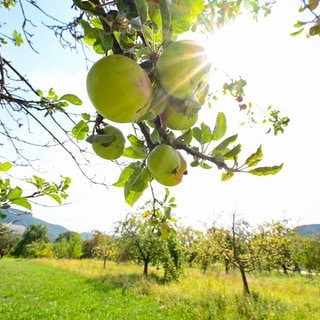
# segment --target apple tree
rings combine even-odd
[[[1,222],[0,225],[0,259],[9,254],[10,252],[16,245],[19,240],[16,236],[13,235],[8,226],[4,225]]]
[[[30,157],[21,151],[29,147],[51,147],[58,146],[64,150],[76,164],[83,175],[94,182],[94,177],[88,175],[84,167],[87,152],[93,151],[98,156],[121,167],[122,171],[117,181],[112,182],[113,186],[123,188],[125,201],[132,207],[146,190],[150,190],[152,197],[156,203],[155,185],[173,187],[187,179],[186,173],[196,167],[205,169],[216,168],[221,171],[221,179],[226,182],[239,172],[260,176],[275,174],[281,170],[283,164],[269,165],[262,164],[263,154],[262,146],[258,146],[250,154],[242,155],[242,144],[238,139],[238,134],[227,135],[228,122],[225,113],[217,107],[211,108],[214,97],[211,78],[213,67],[205,48],[190,36],[197,33],[209,34],[211,29],[221,27],[244,11],[249,11],[255,19],[261,14],[269,14],[275,1],[265,1],[235,0],[231,1],[191,0],[182,1],[170,0],[92,0],[88,1],[76,0],[70,1],[70,10],[73,16],[68,23],[54,17],[35,1],[25,0],[19,2],[23,20],[21,30],[13,29],[11,33],[0,33],[0,45],[5,46],[11,43],[18,47],[26,43],[36,52],[32,38],[36,21],[28,19],[26,7],[32,7],[47,21],[42,24],[55,33],[62,46],[75,49],[80,46],[86,53],[91,52],[100,57],[91,63],[86,82],[87,94],[92,104],[92,113],[81,112],[82,99],[69,92],[58,94],[52,87],[48,90],[34,88],[22,72],[15,68],[8,57],[0,55],[0,97],[1,113],[11,120],[6,123],[0,120],[1,144],[9,146],[11,161],[1,155],[1,164],[8,167],[8,163],[33,165]],[[30,180],[37,190],[33,195],[46,194],[60,202],[67,196],[66,191],[71,179],[63,177],[60,184],[49,184],[37,175]],[[251,118],[254,105],[244,101],[246,81],[242,79],[232,79],[221,88],[223,94],[231,95],[242,111],[249,108]],[[7,183],[2,187],[3,197],[2,203],[29,206],[21,187],[11,187],[10,180],[0,180]],[[45,142],[34,143],[14,135],[29,121],[40,128],[50,140]],[[270,109],[267,121],[275,135],[284,130],[290,120],[276,110]],[[12,10],[16,8],[16,1],[0,1],[1,10]],[[204,110],[211,110],[213,124],[200,119]],[[316,10],[319,1],[303,1],[307,10]]]
[[[169,196],[169,192],[167,188],[165,198],[160,202],[148,201],[140,208],[135,212],[129,212],[125,218],[117,222],[114,230],[116,238],[120,240],[118,242],[119,248],[118,258],[120,261],[127,260],[131,260],[143,263],[143,274],[147,277],[149,270],[150,263],[158,266],[162,265],[164,270],[164,281],[171,281],[177,279],[181,271],[182,265],[182,253],[181,246],[176,236],[176,224],[177,220],[173,217],[172,210],[175,206],[174,202],[174,198]]]
[[[92,237],[83,241],[83,253],[82,258],[90,258],[99,259],[103,260],[103,267],[106,268],[106,264],[107,260],[115,260],[117,256],[118,252],[118,239],[108,234],[103,233],[95,229],[92,233]]]
[[[50,241],[47,228],[45,225],[37,224],[30,224],[22,236],[21,239],[17,244],[12,253],[14,256],[21,257],[53,257],[52,247]]]
[[[235,173],[242,172],[260,176],[278,173],[283,165],[260,166],[263,156],[262,146],[258,146],[252,154],[247,155],[244,161],[240,162],[241,145],[237,134],[227,135],[227,119],[222,110],[212,109],[214,123],[207,123],[199,120],[199,114],[211,106],[210,81],[212,65],[205,49],[200,43],[185,36],[193,32],[204,32],[210,23],[217,25],[224,24],[223,17],[234,18],[246,5],[255,15],[260,10],[269,11],[271,4],[260,5],[251,1],[231,1],[225,6],[222,1],[146,1],[142,0],[130,1],[93,1],[85,2],[77,0],[73,3],[83,14],[80,20],[83,31],[83,41],[102,57],[91,65],[86,82],[88,96],[96,112],[92,114],[82,114],[82,118],[72,129],[75,139],[88,141],[99,157],[122,163],[122,172],[113,186],[123,188],[125,201],[132,207],[145,191],[156,184],[171,187],[183,182],[188,171],[195,167],[206,169],[217,167],[221,172],[221,179],[225,181],[230,179]],[[232,81],[224,86],[225,93],[234,95],[238,102],[243,96],[246,82],[242,79]],[[279,117],[273,122],[275,133],[282,130],[289,120],[273,113],[274,117]],[[105,132],[110,125],[122,129],[125,124],[130,132],[123,135]]]
[[[76,259],[81,257],[82,255],[82,243],[83,241],[81,236],[79,233],[72,231],[66,231],[68,232],[61,233],[55,241],[53,246],[53,250],[57,258],[61,258]]]

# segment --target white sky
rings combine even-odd
[[[247,80],[246,99],[254,103],[257,118],[269,104],[291,118],[290,124],[283,135],[265,134],[266,128],[245,126],[239,129],[237,125],[243,118],[235,104],[224,100],[222,105],[218,104],[208,111],[202,113],[206,123],[213,125],[216,112],[221,110],[225,112],[234,125],[229,122],[229,135],[239,132],[239,141],[243,146],[243,159],[251,154],[262,143],[265,158],[261,165],[276,165],[284,162],[284,169],[275,176],[258,177],[240,173],[227,182],[220,182],[221,173],[214,168],[209,171],[191,167],[183,183],[171,189],[171,194],[176,197],[177,206],[175,213],[182,223],[196,228],[211,224],[215,220],[222,225],[229,225],[233,211],[251,223],[258,223],[275,219],[289,218],[293,224],[320,223],[320,205],[318,199],[317,184],[320,178],[317,162],[319,156],[318,145],[318,122],[320,117],[319,94],[319,83],[320,65],[319,61],[320,43],[319,37],[307,39],[304,35],[292,38],[289,34],[294,31],[293,24],[300,18],[298,13],[299,1],[281,0],[274,9],[272,14],[256,23],[250,18],[244,16],[215,34],[211,43],[214,65],[217,69],[214,79],[226,73],[233,78],[241,77]],[[79,232],[97,229],[108,232],[112,227],[112,223],[122,218],[127,210],[132,210],[125,203],[122,189],[91,186],[72,165],[62,152],[41,151],[44,157],[43,167],[49,169],[51,178],[59,177],[59,174],[71,176],[73,183],[69,192],[68,205],[53,208],[34,206],[34,216]],[[15,50],[11,60],[25,71],[32,83],[44,89],[52,87],[61,94],[70,92],[78,94],[85,102],[83,110],[94,112],[86,97],[85,85],[86,67],[82,54],[76,56],[67,50],[53,49],[57,46],[53,37],[48,39],[45,46],[39,48],[41,55],[36,55],[27,48]],[[92,169],[97,170],[97,174],[105,176],[109,183],[116,182],[119,173],[118,168],[108,163],[99,161]],[[137,205],[143,204],[150,195],[146,190],[145,196]]]

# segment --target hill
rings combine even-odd
[[[296,227],[296,231],[301,235],[304,236],[309,236],[313,234],[317,234],[320,235],[320,224],[310,224],[308,225],[303,225]]]
[[[69,231],[68,229],[60,225],[49,223],[43,220],[33,217],[32,214],[27,213],[21,210],[10,208],[10,210],[1,210],[4,214],[8,215],[4,219],[0,221],[5,224],[9,224],[10,229],[14,231],[17,235],[21,235],[26,229],[29,225],[34,224],[39,224],[44,225],[47,227],[49,238],[54,241],[60,234]]]

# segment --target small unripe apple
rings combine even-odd
[[[93,64],[88,73],[86,83],[88,95],[93,105],[99,114],[108,119],[114,122],[125,123],[135,122],[143,116],[148,109],[152,100],[153,92],[152,85],[147,73],[134,60],[122,55],[110,55],[102,58]]]
[[[125,139],[123,135],[121,130],[111,125],[106,125],[103,129],[103,133],[96,135],[92,137],[92,147],[95,153],[102,158],[109,160],[114,160],[119,158],[123,153],[125,146]]]
[[[208,74],[208,70],[210,67],[205,49],[195,41],[191,40],[179,40],[168,45],[163,51],[158,60],[157,67],[159,80],[162,86],[167,92],[170,95],[179,99],[187,99],[192,97],[196,92],[199,82]]]
[[[190,128],[197,122],[198,118],[198,110],[195,111],[190,114],[189,114],[185,112],[177,112],[174,107],[170,106],[167,110],[167,127],[173,130],[186,130]]]
[[[155,180],[161,184],[167,186],[174,186],[178,184],[182,181],[182,178],[186,171],[187,165],[185,160],[180,153],[170,146],[165,144],[162,144],[155,147],[150,153],[147,159],[147,164],[148,168],[152,175]]]
[[[181,153],[177,151],[178,154],[180,159],[180,166],[178,170],[172,174],[168,175],[160,176],[155,176],[154,178],[160,183],[166,186],[173,186],[178,185],[181,181],[182,183],[183,176],[186,174],[187,170],[187,164]]]

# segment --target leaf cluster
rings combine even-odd
[[[202,0],[179,2],[135,0],[106,3],[95,1],[86,2],[80,1],[74,1],[75,5],[85,13],[81,21],[83,29],[85,43],[91,46],[96,53],[108,55],[113,54],[121,54],[126,55],[139,63],[148,73],[156,93],[159,86],[157,79],[157,61],[167,44],[178,39],[179,35],[191,30],[193,25],[199,23],[198,17],[210,8],[223,8],[221,3],[206,2]],[[131,207],[140,198],[145,190],[149,188],[153,178],[146,165],[146,160],[150,151],[157,145],[165,143],[192,156],[191,167],[199,166],[204,169],[209,169],[214,165],[219,169],[224,170],[220,178],[224,181],[228,180],[237,172],[245,172],[255,175],[262,175],[274,174],[281,170],[282,165],[267,167],[257,167],[263,157],[261,145],[256,152],[249,156],[243,164],[240,163],[241,143],[237,142],[238,134],[227,136],[227,121],[224,112],[217,112],[214,126],[203,122],[187,130],[178,131],[167,128],[165,122],[165,112],[152,119],[153,125],[146,119],[133,124],[134,134],[128,133],[127,138],[128,145],[123,152],[123,157],[130,159],[129,163],[123,167],[120,176],[113,186],[123,187],[125,200]],[[92,137],[101,123],[108,122],[99,115],[95,118],[84,112],[81,120],[73,127],[72,133],[77,140],[84,140],[87,136]],[[235,97],[243,96],[246,81],[241,79],[225,84],[224,90],[229,92]],[[228,16],[234,11],[236,15],[240,9],[241,2],[230,2]],[[167,100],[178,105],[180,101],[169,96]],[[279,131],[283,124],[278,126]]]
[[[0,175],[0,209],[7,209],[14,205],[30,210],[32,209],[31,199],[34,199],[38,197],[47,196],[55,200],[58,204],[62,204],[62,200],[68,198],[67,190],[70,186],[71,180],[69,177],[61,177],[60,183],[49,182],[40,177],[33,175],[32,178],[26,179],[25,182],[29,183],[34,187],[34,191],[31,193],[26,195],[23,190],[22,186],[13,186],[10,177],[3,179]],[[0,173],[5,173],[12,168],[12,164],[9,162],[0,163]]]

